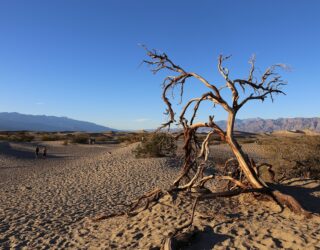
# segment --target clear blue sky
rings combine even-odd
[[[223,83],[216,70],[216,59],[220,53],[234,55],[229,63],[233,76],[238,77],[246,76],[249,66],[246,62],[254,52],[257,58],[257,64],[261,69],[273,63],[286,63],[292,67],[292,72],[283,74],[289,84],[285,88],[287,96],[277,96],[274,103],[268,100],[261,104],[256,102],[247,106],[246,110],[240,112],[238,118],[260,117],[265,118],[292,117],[319,117],[320,95],[320,1],[275,0],[271,1],[247,0],[222,1],[206,0],[191,1],[183,0],[139,1],[65,0],[45,1],[1,0],[0,5],[0,111],[65,116],[121,129],[156,128],[165,118],[163,114],[164,106],[161,99],[161,83],[164,75],[152,75],[147,66],[139,66],[146,54],[137,44],[142,43],[165,52],[179,65],[203,75],[209,80],[219,85]],[[190,83],[188,96],[201,94],[199,90]],[[217,120],[225,118],[219,108],[216,113]]]

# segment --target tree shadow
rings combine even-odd
[[[180,168],[183,162],[183,159],[181,157],[177,156],[175,157],[168,157],[166,163],[167,163],[167,167],[168,166],[171,168]]]
[[[286,185],[278,184],[269,184],[272,188],[276,189],[284,193],[292,196],[307,210],[313,213],[315,213],[320,214],[320,197],[317,197],[311,194],[315,192],[320,192],[320,183],[315,180],[312,182],[309,180],[305,185],[312,183],[316,183],[318,184],[311,188],[304,187],[300,184],[295,186],[295,185],[290,186]]]
[[[232,236],[224,234],[220,234],[214,233],[213,228],[209,226],[206,226],[203,231],[198,231],[190,242],[190,243],[191,244],[183,249],[190,250],[199,250],[197,249],[206,250],[211,250],[216,244],[224,241],[228,239],[232,239]]]

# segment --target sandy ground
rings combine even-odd
[[[316,217],[309,220],[291,213],[288,209],[282,210],[272,202],[254,200],[250,195],[243,195],[239,198],[225,199],[219,199],[199,205],[195,214],[194,224],[200,232],[194,235],[189,245],[181,249],[201,249],[320,249],[320,218]],[[183,197],[178,197],[173,200],[171,196],[167,195],[160,200],[160,202],[150,209],[142,212],[134,217],[117,217],[97,222],[88,219],[83,223],[83,227],[77,231],[74,237],[78,244],[78,248],[105,249],[160,249],[164,239],[173,231],[175,227],[183,225],[189,221],[192,204],[190,199]],[[312,189],[319,186],[319,182],[310,181],[301,183],[297,182],[294,184],[302,184],[304,188]]]
[[[49,158],[34,160],[33,146],[11,143],[8,151],[8,145],[1,145],[0,164],[0,244],[3,249],[15,248],[20,249],[24,247],[28,249],[70,248],[74,246],[71,240],[73,236],[72,231],[83,218],[100,213],[109,213],[120,208],[116,204],[124,203],[135,198],[151,188],[157,186],[165,187],[178,170],[167,168],[166,159],[154,160],[138,160],[130,157],[131,147],[122,148],[118,145],[104,146],[61,146],[57,143],[47,144]]]
[[[126,147],[119,145],[74,145],[62,146],[60,142],[46,143],[49,155],[47,159],[35,159],[33,150],[36,144],[10,143],[0,142],[0,249],[152,249],[156,249],[160,246],[162,239],[172,231],[173,226],[184,223],[189,219],[190,199],[179,197],[174,200],[169,196],[163,197],[160,204],[131,218],[121,217],[95,222],[90,219],[101,214],[109,214],[124,209],[121,204],[125,204],[156,187],[167,188],[179,171],[170,159],[135,159],[131,153],[134,145]],[[219,199],[206,204],[201,204],[196,213],[195,225],[202,231],[187,249],[229,249],[320,249],[320,220],[316,217],[308,221],[286,210],[282,211],[271,202],[259,202],[244,195],[238,199]],[[302,182],[292,181],[289,189],[303,198],[308,209],[314,212],[320,212],[320,186],[319,181],[307,180]],[[230,157],[229,149],[222,146],[212,146],[212,152],[215,157]],[[259,158],[262,152],[258,145],[248,144],[245,148],[254,158]]]

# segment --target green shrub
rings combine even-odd
[[[145,138],[144,139],[133,151],[133,152],[137,158],[159,157],[172,156],[174,156],[176,152],[177,147],[176,145],[176,141],[172,135],[165,133],[155,133],[157,134],[153,134],[149,137]]]

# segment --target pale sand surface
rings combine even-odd
[[[237,249],[320,249],[320,218],[318,217],[307,220],[300,216],[293,214],[287,209],[283,211],[272,202],[264,202],[253,200],[250,195],[243,195],[239,199],[235,198],[222,200],[218,199],[205,204],[200,204],[195,214],[194,225],[201,231],[190,241],[189,245],[182,249]],[[175,227],[183,225],[189,220],[192,203],[189,199],[178,197],[174,202],[168,194],[160,200],[160,204],[155,205],[152,209],[144,211],[134,217],[122,216],[96,222],[88,219],[83,222],[83,227],[76,230],[74,238],[81,249],[160,249],[163,239],[171,233]],[[308,188],[319,186],[319,182],[313,183]]]
[[[95,222],[90,219],[101,214],[109,214],[121,210],[125,204],[156,187],[167,188],[180,170],[168,159],[135,159],[131,152],[135,144],[124,148],[120,145],[74,145],[62,146],[60,142],[47,143],[49,155],[48,159],[34,159],[34,146],[27,143],[0,143],[0,248],[7,249],[127,249],[147,249],[159,247],[162,239],[173,230],[173,225],[184,223],[189,219],[190,200],[179,197],[174,201],[168,196],[163,197],[160,204],[131,218],[121,217]],[[282,212],[274,203],[258,201],[243,196],[239,198],[215,200],[206,205],[202,204],[196,211],[195,224],[204,232],[196,237],[189,249],[226,249],[226,245],[232,249],[275,249],[279,248],[298,249],[320,249],[320,222],[318,218],[306,220],[286,210]],[[312,212],[319,212],[319,199],[311,199],[320,196],[319,182],[310,180],[302,182],[292,181],[291,185],[300,185],[296,191],[306,199],[306,203]],[[212,146],[212,152],[215,157],[227,157],[231,154],[226,146]],[[262,152],[258,145],[249,144],[243,148],[256,158],[259,158]]]
[[[141,195],[147,190],[156,186],[165,187],[169,184],[176,173],[177,169],[167,167],[166,159],[134,159],[131,155],[132,146],[121,149],[119,145],[111,146],[62,146],[52,143],[48,145],[49,158],[34,160],[33,148],[26,147],[24,157],[16,158],[0,152],[0,247],[5,249],[12,248],[40,249],[57,248],[72,248],[72,231],[83,218],[100,213],[108,213],[119,209],[118,203],[125,203]],[[14,143],[10,145],[16,150],[20,150],[23,146]],[[30,155],[26,154],[30,150]]]

